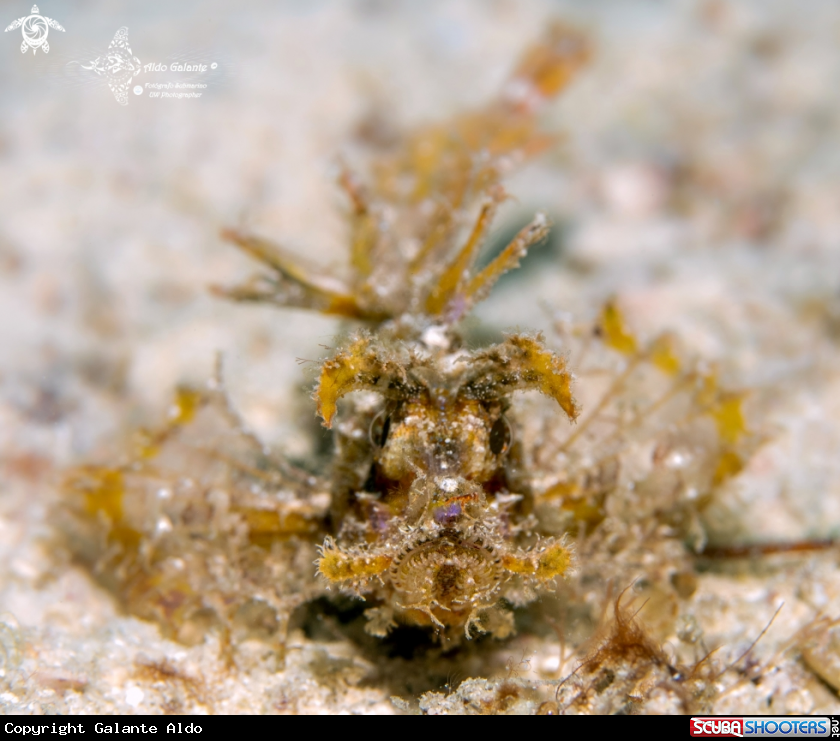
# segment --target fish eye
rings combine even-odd
[[[492,427],[489,434],[489,443],[491,452],[495,455],[500,455],[506,452],[509,448],[511,440],[511,429],[509,424],[504,416],[499,416]]]
[[[383,448],[387,440],[391,424],[391,416],[384,411],[382,411],[372,420],[369,431],[369,435],[370,441],[374,447]]]

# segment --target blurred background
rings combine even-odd
[[[205,381],[222,351],[231,395],[246,418],[268,441],[299,457],[309,452],[311,369],[295,359],[320,359],[342,329],[336,321],[303,313],[229,304],[209,296],[207,285],[234,282],[253,267],[218,236],[221,226],[245,226],[327,266],[341,265],[345,254],[344,200],[334,183],[339,156],[360,162],[369,144],[485,101],[498,90],[519,53],[556,17],[586,30],[595,48],[594,60],[544,116],[544,129],[563,133],[560,146],[510,179],[507,189],[519,199],[505,208],[498,241],[542,208],[557,223],[553,237],[479,309],[474,330],[488,335],[515,326],[547,330],[563,316],[592,317],[605,297],[616,295],[641,335],[674,328],[697,353],[720,365],[727,383],[774,399],[763,411],[770,441],[740,479],[737,536],[761,540],[827,537],[840,529],[840,382],[837,347],[840,336],[840,97],[840,5],[830,0],[797,4],[776,0],[653,0],[584,2],[535,0],[220,2],[43,2],[39,11],[65,28],[49,32],[50,53],[20,53],[20,29],[0,35],[0,462],[0,603],[49,651],[78,655],[78,630],[90,630],[88,651],[110,630],[133,631],[136,621],[117,622],[111,604],[79,575],[56,574],[43,545],[54,481],[64,467],[103,450],[131,424],[159,418],[176,383]],[[98,77],[87,84],[69,63],[103,51],[122,25],[141,64],[209,59],[219,65],[199,99],[164,99],[130,93],[123,107]],[[3,1],[1,26],[30,13],[29,0]],[[142,71],[132,85],[186,78]]]

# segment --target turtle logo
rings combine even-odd
[[[54,20],[40,15],[37,5],[33,5],[31,15],[20,18],[10,24],[4,31],[8,32],[22,26],[23,41],[20,52],[25,53],[30,47],[35,55],[38,48],[42,48],[45,54],[49,52],[49,45],[47,40],[49,27],[64,32],[64,28]]]
[[[81,65],[82,69],[91,70],[105,79],[116,99],[122,105],[128,105],[128,93],[133,78],[142,71],[141,62],[133,53],[129,45],[127,27],[120,27],[117,31],[106,52],[87,64]]]

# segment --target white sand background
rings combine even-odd
[[[508,185],[520,201],[505,212],[509,228],[540,207],[562,226],[563,237],[540,260],[506,282],[477,314],[488,327],[551,328],[549,310],[590,317],[605,297],[616,294],[641,335],[674,328],[700,354],[720,364],[727,382],[760,398],[770,440],[733,487],[732,500],[711,517],[710,536],[720,542],[790,541],[840,535],[840,96],[840,6],[833,2],[553,2],[534,0],[299,2],[95,2],[40,5],[67,30],[50,30],[50,55],[20,54],[20,31],[0,35],[0,612],[0,705],[8,712],[395,712],[388,696],[407,692],[408,660],[382,666],[347,640],[313,641],[295,633],[286,669],[278,672],[256,647],[242,653],[233,672],[222,667],[215,643],[188,649],[161,639],[156,626],[125,616],[87,573],[65,562],[51,544],[50,506],[63,468],[98,455],[133,423],[159,418],[176,383],[207,379],[217,351],[224,352],[230,393],[249,422],[271,443],[298,456],[310,450],[301,426],[311,413],[303,390],[312,380],[294,359],[322,357],[339,327],[332,319],[214,300],[205,287],[242,278],[252,266],[217,237],[221,226],[245,224],[326,265],[341,264],[346,244],[341,199],[333,182],[337,155],[354,156],[354,131],[373,116],[398,129],[441,118],[494,94],[517,55],[555,17],[588,29],[597,55],[566,96],[545,113],[545,128],[565,132],[558,150],[517,174]],[[760,682],[730,686],[717,703],[720,712],[839,712],[840,704],[824,675],[840,662],[840,637],[823,651],[821,680],[801,658],[796,633],[820,615],[840,618],[837,551],[714,569],[702,575],[692,606],[707,646],[718,646],[722,663],[742,654],[784,600],[785,606],[753,654],[776,669]],[[119,106],[105,85],[77,86],[63,76],[61,63],[83,49],[105,48],[119,26],[127,26],[133,51],[145,64],[200,49],[226,73],[198,99],[152,99],[145,93]],[[562,675],[556,642],[522,635],[500,649],[490,679],[504,678],[507,658],[530,657],[519,676],[533,682]],[[444,697],[454,681],[443,677],[427,711],[464,710]],[[31,7],[22,1],[2,4],[3,27]],[[142,669],[156,663],[177,669],[178,680]],[[138,84],[178,79],[149,72],[137,76]],[[525,701],[511,711],[534,711]]]

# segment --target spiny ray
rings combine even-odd
[[[490,225],[495,217],[500,202],[504,197],[503,191],[499,191],[494,197],[483,205],[469,238],[453,260],[440,277],[428,297],[426,303],[426,310],[428,314],[433,316],[443,313],[457,293],[462,290],[468,279],[468,274],[476,259],[479,250],[485,238]]]
[[[455,324],[479,301],[486,297],[501,275],[517,266],[528,247],[546,237],[548,225],[544,217],[539,217],[478,275],[469,274],[501,199],[499,182],[509,169],[550,146],[555,137],[539,132],[536,115],[541,104],[558,93],[589,56],[588,44],[580,34],[557,24],[544,41],[528,50],[498,98],[481,108],[455,117],[446,123],[430,125],[406,137],[402,147],[373,159],[371,182],[363,184],[344,167],[338,181],[350,199],[351,224],[348,285],[322,272],[303,268],[298,259],[262,239],[229,229],[224,236],[271,269],[273,275],[230,288],[217,291],[233,299],[299,307],[343,317],[382,323],[408,312],[434,317],[437,323]],[[467,213],[482,199],[488,199],[465,245],[455,245]],[[438,275],[437,284],[430,284],[429,275]],[[402,246],[415,243],[415,249]]]
[[[471,279],[467,285],[463,295],[465,307],[464,312],[476,303],[485,299],[501,276],[510,270],[518,267],[520,261],[525,255],[530,247],[546,239],[549,232],[549,222],[543,214],[538,214],[530,224],[521,230],[502,252],[488,265]]]

